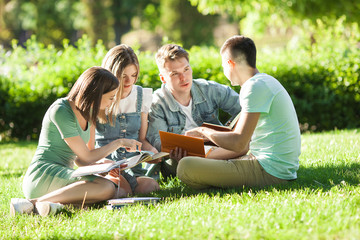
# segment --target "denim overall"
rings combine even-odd
[[[109,123],[105,124],[101,124],[97,121],[95,138],[96,142],[96,147],[100,147],[105,145],[115,140],[121,138],[132,139],[139,140],[139,133],[141,125],[141,110],[143,94],[142,87],[135,85],[132,87],[137,87],[137,95],[136,112],[128,113],[122,113],[117,115],[113,127]],[[119,148],[108,156],[106,157],[112,160],[116,161],[134,156],[140,153],[135,152],[127,152],[125,148]],[[129,174],[136,177],[139,176],[145,176],[146,170],[142,168],[141,163],[132,168],[125,171]]]

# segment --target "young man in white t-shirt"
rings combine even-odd
[[[221,187],[250,186],[263,186],[284,183],[297,178],[297,171],[299,167],[299,158],[301,145],[300,132],[296,112],[290,96],[278,80],[264,73],[260,73],[256,67],[256,48],[254,42],[249,38],[242,36],[233,36],[224,43],[221,50],[222,62],[225,76],[229,79],[232,85],[241,85],[239,97],[242,109],[238,124],[233,132],[219,132],[202,126],[186,132],[186,135],[203,137],[209,139],[217,145],[231,151],[248,154],[239,158],[226,160],[207,159],[196,157],[186,157],[180,160],[177,171],[178,177],[185,183],[194,188]]]

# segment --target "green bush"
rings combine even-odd
[[[342,45],[343,41],[339,41],[339,44],[313,46],[311,51],[304,47],[288,48],[284,50],[265,50],[259,51],[257,64],[259,71],[267,73],[278,79],[288,91],[293,100],[302,130],[319,131],[323,130],[360,127],[360,91],[358,82],[360,73],[360,50],[353,41]],[[84,70],[92,66],[100,64],[107,51],[101,42],[92,48],[90,40],[85,37],[79,40],[74,48],[65,42],[62,50],[56,49],[52,46],[45,46],[37,42],[34,36],[26,43],[26,49],[13,45],[12,51],[0,50],[0,139],[8,137],[23,139],[34,139],[38,138],[44,113],[55,99],[66,96],[72,85]],[[222,73],[221,58],[219,54],[219,49],[212,47],[194,47],[189,50],[194,78],[202,78],[219,82],[231,86],[229,82]],[[140,76],[138,84],[155,89],[159,88],[161,84],[154,58],[154,53],[148,52],[138,52],[140,64]],[[221,120],[225,121],[226,115],[221,115]],[[239,91],[240,87],[235,87],[235,91]]]
[[[288,91],[294,102],[298,115],[302,130],[327,130],[337,128],[341,129],[346,128],[352,128],[360,126],[360,88],[359,84],[360,66],[360,50],[359,46],[360,32],[357,24],[347,27],[342,24],[343,19],[339,19],[332,28],[323,28],[320,20],[315,34],[309,39],[309,43],[303,42],[298,42],[284,51],[278,53],[273,51],[262,57],[261,69],[279,79]],[[308,34],[305,31],[303,35]]]
[[[12,50],[8,51],[4,49],[0,49],[0,68],[2,69],[0,75],[0,95],[0,139],[9,137],[13,138],[28,139],[34,139],[38,138],[41,126],[42,119],[47,109],[55,99],[66,96],[73,84],[83,71],[89,67],[96,65],[100,65],[102,59],[106,52],[104,47],[100,42],[96,47],[91,47],[91,41],[85,37],[79,40],[76,47],[68,45],[68,41],[64,41],[64,48],[60,50],[55,49],[52,45],[46,46],[37,42],[34,36],[26,42],[26,49],[19,47],[14,41]]]

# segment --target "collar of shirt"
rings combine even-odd
[[[180,107],[178,103],[173,96],[170,91],[166,88],[166,84],[162,84],[161,88],[164,94],[165,101],[167,102],[171,111],[174,112],[180,111]],[[190,91],[193,103],[194,104],[198,104],[206,101],[206,99],[203,93],[197,84],[196,80],[193,80],[193,83]]]

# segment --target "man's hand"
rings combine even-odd
[[[176,147],[175,149],[171,150],[169,155],[171,160],[172,159],[173,159],[179,162],[182,158],[187,156],[187,151],[182,149],[183,148]]]
[[[185,132],[185,136],[188,136],[201,138],[206,142],[210,141],[203,133],[204,127],[199,127],[192,129]]]
[[[192,129],[185,132],[185,136],[197,137],[202,138],[203,136],[199,131],[199,127]]]

